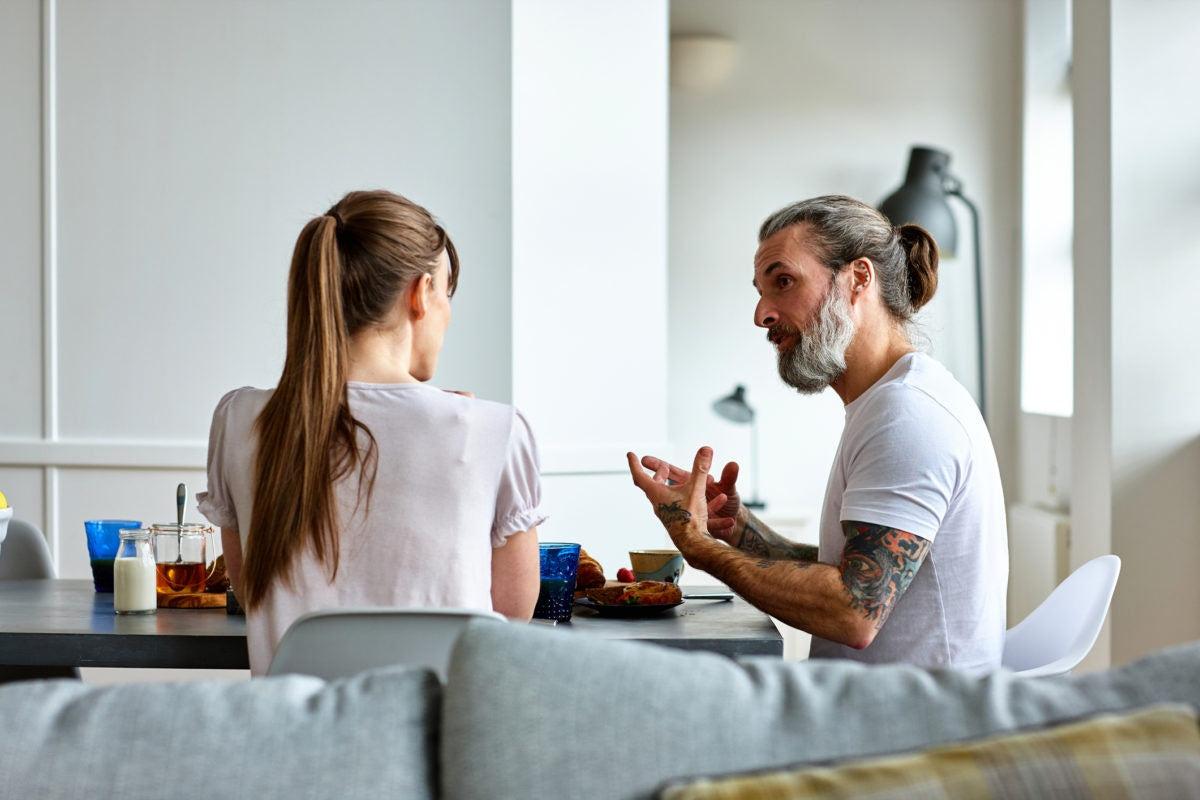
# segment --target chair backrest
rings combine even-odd
[[[0,579],[43,579],[56,577],[56,572],[51,554],[45,538],[40,530],[33,524],[13,517],[8,524],[8,532],[0,549]]]
[[[1077,665],[1092,648],[1104,622],[1117,581],[1121,563],[1119,557],[1109,554],[1092,559],[1079,567],[1054,589],[1049,596],[1022,621],[1007,631],[1001,664],[1024,677],[1066,674]]]
[[[503,622],[505,617],[492,611],[432,608],[354,608],[314,611],[301,616],[287,630],[279,643],[268,670],[268,675],[295,673],[317,676],[328,680],[353,675],[374,667],[399,664],[429,667],[444,683],[451,650],[462,628],[472,619],[491,619]]]

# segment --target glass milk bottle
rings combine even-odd
[[[146,529],[124,529],[119,532],[120,541],[113,565],[114,593],[114,610],[116,614],[152,614],[156,612],[157,603],[155,555],[151,543],[151,531]]]

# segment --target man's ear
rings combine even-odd
[[[851,277],[851,285],[850,294],[852,303],[863,295],[873,282],[875,277],[874,265],[869,259],[860,258],[850,263]]]
[[[411,282],[405,291],[408,295],[410,317],[415,320],[421,320],[427,313],[428,296],[433,277],[426,273]]]

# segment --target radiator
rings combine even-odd
[[[1069,573],[1069,559],[1070,531],[1069,518],[1066,512],[1025,503],[1015,503],[1008,508],[1008,519],[1010,562],[1010,576],[1008,594],[1008,627],[1020,621],[1042,601]]]

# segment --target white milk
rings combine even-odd
[[[114,610],[118,613],[155,613],[157,603],[156,584],[156,566],[152,558],[138,557],[140,558],[119,558],[114,561]]]

